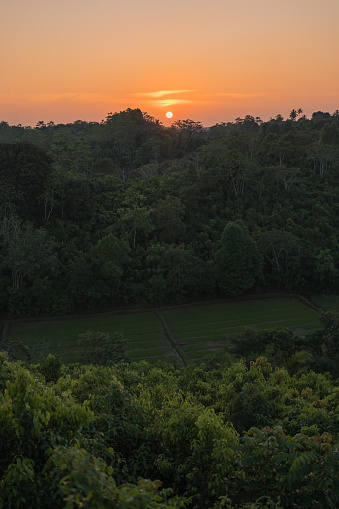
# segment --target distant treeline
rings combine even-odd
[[[280,290],[307,293],[338,293],[339,281],[338,217],[339,113],[315,112],[309,120],[298,110],[293,109],[287,121],[279,115],[267,122],[249,115],[232,123],[217,124],[207,129],[193,120],[181,120],[168,127],[139,110],[128,110],[110,115],[101,123],[78,121],[71,124],[38,123],[35,128],[0,124],[0,313],[13,316],[55,314],[129,306],[184,302],[189,300],[237,295],[248,292]]]

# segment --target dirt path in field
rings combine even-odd
[[[321,314],[325,311],[324,310],[312,302],[310,298],[307,298],[297,294],[292,295],[303,304],[308,307],[320,314]]]
[[[178,359],[179,363],[182,367],[185,367],[186,363],[185,362],[181,356],[172,338],[172,333],[174,337],[174,335],[171,330],[168,323],[165,318],[162,314],[160,314],[158,310],[155,310],[154,312],[161,326],[163,333],[167,339],[172,350],[174,352]]]
[[[164,317],[164,319],[170,332],[172,337],[176,342],[176,343],[183,351],[183,345],[184,347],[186,343],[182,342],[182,341],[178,336],[174,330],[168,319]],[[186,351],[184,351],[185,356],[186,356],[188,361],[191,363],[192,361],[191,357],[190,357]]]

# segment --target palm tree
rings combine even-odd
[[[295,121],[297,117],[298,114],[296,110],[293,108],[291,111],[289,116],[292,121]]]

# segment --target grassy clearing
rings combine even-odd
[[[137,341],[128,340],[128,349],[131,350],[141,350],[155,348],[163,346],[163,347],[168,348],[168,342],[166,339],[162,338],[157,338],[159,339],[154,339],[142,341],[139,340]]]
[[[19,339],[30,348],[33,354],[33,359],[38,359],[49,352],[60,355],[67,362],[79,362],[79,350],[78,341],[79,335],[90,330],[111,333],[118,331],[123,333],[127,340],[126,350],[130,357],[135,359],[146,358],[170,353],[168,344],[158,320],[153,312],[145,312],[120,315],[73,318],[51,321],[43,321],[34,323],[17,323],[11,332],[11,339]]]
[[[210,306],[204,306],[188,309],[177,309],[162,312],[166,319],[179,338],[196,336],[206,337],[219,335],[223,337],[227,333],[233,334],[244,329],[244,327],[253,327],[264,329],[279,327],[287,327],[293,330],[305,328],[305,330],[320,326],[319,314],[296,299],[265,299],[253,301],[245,301],[229,304]]]
[[[235,337],[247,327],[266,329],[277,327],[288,327],[297,333],[304,334],[307,330],[321,326],[318,313],[295,298],[270,298],[267,299],[201,306],[184,307],[160,311],[170,329],[172,339],[183,356],[187,355],[188,360],[195,361],[211,353],[224,351],[230,344],[231,338]],[[147,312],[73,318],[51,321],[43,321],[32,323],[17,323],[11,330],[11,339],[19,339],[31,349],[33,361],[49,353],[59,354],[66,362],[77,362],[79,358],[78,336],[88,330],[112,333],[116,331],[122,332],[127,339],[126,350],[132,360],[163,360],[177,364],[179,360],[165,335],[160,321],[154,311]]]
[[[339,296],[315,296],[317,297],[312,297],[312,301],[315,305],[319,307],[325,311],[330,311],[334,313],[339,315]]]
[[[229,344],[226,340],[224,341],[215,341],[201,342],[194,344],[186,345],[185,347],[185,351],[189,353],[190,356],[193,352],[203,351],[207,354],[209,351],[214,350],[222,350],[229,346]]]
[[[138,358],[157,357],[163,355],[167,355],[167,354],[169,350],[168,346],[158,346],[160,347],[147,348],[137,349],[133,349],[129,350],[129,356],[132,358]]]
[[[187,309],[175,309],[162,312],[175,334],[176,341],[180,344],[183,351],[187,353],[190,359],[194,361],[212,352],[224,351],[230,345],[230,340],[242,332],[246,327],[250,327],[262,330],[278,327],[286,327],[299,334],[304,334],[307,330],[320,327],[319,314],[295,298],[272,298],[266,299],[198,307]]]
[[[151,356],[146,359],[148,362],[155,363],[160,361],[172,364],[177,367],[178,367],[178,359],[176,355],[172,352],[170,352],[165,355],[160,355],[152,357]],[[141,359],[139,358],[137,359],[131,359],[137,361]]]

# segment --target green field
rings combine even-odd
[[[176,362],[176,355],[169,347],[169,343],[164,334],[160,322],[153,311],[140,313],[120,314],[105,316],[70,318],[53,321],[44,321],[32,323],[24,323],[16,324],[12,329],[10,339],[19,339],[29,346],[34,356],[38,358],[49,352],[60,354],[67,362],[75,362],[79,360],[78,338],[80,334],[90,331],[112,332],[117,331],[122,332],[127,339],[126,348],[131,359],[154,358]]]
[[[89,331],[113,332],[118,331],[123,333],[127,340],[126,349],[131,360],[163,360],[173,363],[178,363],[178,357],[172,346],[170,339],[175,343],[179,351],[191,362],[213,352],[223,351],[230,346],[232,340],[247,327],[266,329],[277,327],[287,327],[299,334],[304,334],[307,330],[320,327],[319,314],[295,298],[268,298],[257,300],[250,300],[231,303],[187,306],[157,310],[165,322],[170,335],[169,339],[156,312],[151,311],[106,315],[98,315],[94,317],[82,317],[14,324],[11,329],[10,339],[19,339],[31,349],[33,361],[49,353],[57,353],[67,362],[75,362],[79,360],[79,351],[78,340],[79,334]]]
[[[220,304],[212,306],[194,307],[190,309],[180,309],[165,311],[163,314],[178,343],[189,358],[193,361],[205,356],[207,352],[213,352],[225,350],[230,345],[232,338],[243,331],[246,326],[259,329],[268,329],[278,327],[286,327],[298,334],[304,334],[307,330],[321,326],[318,313],[298,300],[290,298],[265,299],[245,301],[227,304]]]
[[[318,296],[312,298],[312,302],[317,306],[325,311],[329,311],[339,315],[339,296]]]

